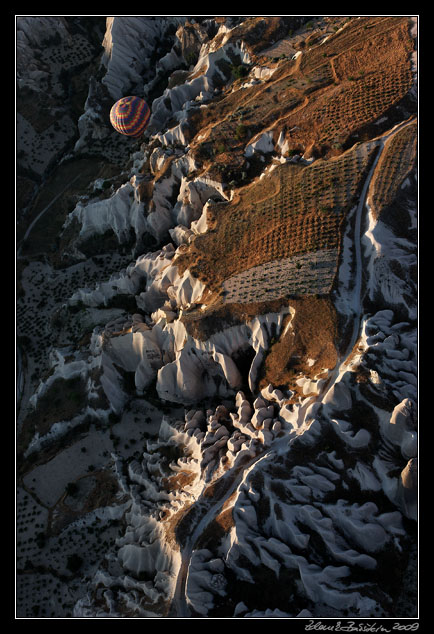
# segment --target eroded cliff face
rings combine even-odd
[[[100,64],[90,79],[84,109],[73,125],[77,138],[70,159],[102,161],[98,178],[91,177],[58,208],[63,221],[54,250],[42,261],[29,256],[20,274],[20,404],[18,427],[20,517],[29,536],[28,515],[36,510],[44,519],[31,547],[19,549],[21,615],[130,618],[151,617],[278,618],[415,616],[412,579],[407,602],[403,594],[403,578],[411,579],[417,518],[417,310],[416,105],[412,62],[416,46],[414,20],[407,18],[305,18],[299,16],[263,18],[107,17]],[[141,140],[118,139],[108,120],[109,104],[124,94],[141,94],[151,106],[151,122]],[[64,47],[70,36],[64,17],[52,22],[21,23],[22,60],[40,41],[40,29],[54,28]],[[37,588],[43,582],[72,598],[56,604]],[[38,310],[42,324],[32,330],[29,315]],[[367,54],[374,45],[383,65]]]

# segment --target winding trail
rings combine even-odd
[[[197,524],[194,530],[188,537],[185,545],[181,553],[181,562],[171,606],[168,616],[170,618],[187,618],[191,617],[186,596],[186,591],[190,561],[193,553],[194,547],[204,530],[208,525],[220,512],[224,504],[238,487],[246,476],[253,465],[268,456],[268,450],[267,452],[256,455],[235,469],[236,473],[231,472],[221,477],[226,479],[233,478],[233,481],[222,497],[218,498],[206,511]],[[199,506],[204,500],[203,493],[194,504]],[[287,438],[281,440],[285,440],[287,443]]]
[[[351,293],[351,301],[350,305],[354,315],[352,335],[346,350],[340,357],[335,367],[324,384],[319,394],[307,398],[298,407],[297,423],[299,432],[306,426],[306,418],[310,409],[313,416],[313,410],[315,405],[319,406],[326,396],[347,370],[349,361],[355,344],[359,336],[362,314],[362,252],[361,239],[362,221],[367,205],[368,196],[378,162],[387,142],[403,128],[415,122],[413,116],[380,136],[369,142],[378,145],[378,151],[367,176],[361,192],[356,210],[354,244],[356,266],[354,287]],[[211,505],[200,519],[188,538],[181,552],[181,561],[168,618],[190,618],[191,615],[186,594],[190,562],[196,543],[206,527],[218,514],[226,501],[243,481],[252,467],[261,460],[266,459],[279,448],[289,444],[291,439],[287,435],[276,440],[263,452],[255,456],[237,469],[237,473],[229,472],[223,478],[233,478],[233,481],[224,494]],[[195,506],[203,503],[204,498],[203,494],[195,501]]]
[[[319,394],[309,397],[300,407],[298,421],[299,427],[303,425],[307,410],[316,403],[319,405],[325,398],[329,392],[347,370],[349,359],[352,355],[353,349],[359,337],[362,315],[362,254],[361,239],[362,221],[375,171],[379,160],[387,142],[397,133],[405,127],[414,123],[414,117],[398,124],[391,129],[370,142],[378,145],[379,149],[367,176],[361,192],[356,210],[354,241],[353,240],[356,262],[355,281],[354,288],[351,292],[352,299],[350,305],[354,315],[352,334],[346,350],[339,358],[333,370],[322,387]]]
[[[356,212],[354,243],[356,260],[355,283],[352,293],[352,300],[351,305],[354,315],[352,335],[346,351],[341,360],[337,364],[332,376],[334,383],[339,375],[346,371],[348,358],[351,354],[360,333],[360,326],[362,314],[362,251],[361,241],[362,219],[366,208],[371,186],[377,165],[387,142],[397,133],[405,127],[414,123],[414,117],[398,124],[393,128],[382,135],[373,139],[370,143],[374,143],[378,145],[379,149],[368,174],[361,192]]]
[[[58,199],[82,174],[78,174],[53,198],[48,205],[45,206],[33,220],[27,229],[17,249],[17,257],[21,257],[20,253],[23,245],[29,236],[31,231],[37,222],[46,212]]]

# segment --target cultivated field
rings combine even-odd
[[[395,117],[395,109],[402,104],[410,89],[413,81],[411,56],[414,46],[407,17],[362,17],[341,21],[334,25],[335,31],[330,32],[331,26],[318,27],[302,42],[297,35],[285,38],[288,50],[292,53],[291,42],[300,49],[301,55],[294,60],[291,55],[272,62],[267,51],[259,55],[255,63],[275,70],[266,82],[258,84],[245,78],[236,79],[230,91],[207,107],[195,110],[189,120],[192,148],[196,158],[214,178],[224,181],[236,180],[238,184],[250,176],[254,176],[254,165],[243,165],[244,148],[249,140],[264,130],[273,130],[275,143],[282,132],[288,147],[288,154],[313,152],[316,156],[331,157],[339,154],[357,140],[372,138],[372,125],[378,126],[378,133],[388,128]],[[235,90],[237,84],[244,88]]]
[[[265,298],[273,300],[289,294],[296,295],[316,294],[325,295],[329,293],[334,280],[337,263],[338,249],[328,249],[300,255],[285,259],[272,261],[252,268],[231,277],[223,283],[224,295],[224,301],[228,303],[249,302],[258,302]]]
[[[315,22],[304,41],[298,34],[286,36],[284,47],[259,52],[254,64],[273,71],[265,82],[256,83],[249,77],[236,79],[231,88],[206,107],[194,110],[190,119],[191,147],[201,171],[214,179],[237,185],[233,199],[228,203],[211,204],[208,209],[208,231],[195,239],[177,259],[181,272],[187,268],[207,285],[208,291],[201,300],[208,306],[205,310],[186,313],[183,318],[190,331],[198,336],[238,321],[250,311],[274,302],[290,302],[296,309],[296,321],[280,341],[271,346],[263,372],[263,383],[290,385],[296,396],[300,390],[295,381],[299,372],[312,376],[336,363],[336,314],[329,297],[337,271],[347,214],[355,206],[378,147],[378,143],[369,141],[392,127],[403,115],[402,105],[413,112],[408,94],[413,85],[412,62],[414,43],[410,33],[411,24],[407,17],[363,17]],[[376,170],[372,204],[375,208],[384,206],[394,195],[414,163],[416,131],[415,125],[406,128],[388,144]],[[283,163],[252,183],[273,155],[245,157],[245,146],[263,131],[271,131],[275,147],[278,138],[288,158],[296,154],[317,159],[309,166],[304,161]],[[315,365],[307,367],[307,349]],[[293,59],[294,48],[301,53]]]
[[[242,301],[242,283],[247,283],[251,290],[245,289],[245,301],[255,301],[259,293],[252,290],[253,280],[259,276],[264,277],[264,285],[273,286],[265,277],[271,272],[281,280],[273,293],[274,299],[278,290],[281,296],[316,293],[330,288],[336,267],[341,237],[341,225],[347,213],[352,207],[375,152],[375,144],[365,144],[356,146],[339,157],[328,160],[319,160],[311,165],[289,163],[279,166],[258,182],[244,188],[228,203],[210,205],[208,212],[208,232],[196,238],[185,253],[176,258],[181,270],[187,268],[204,282],[212,292],[220,293],[223,283],[230,301]],[[320,266],[315,270],[311,253],[328,254],[325,260],[318,256]],[[284,269],[292,273],[285,277]],[[266,263],[274,263],[264,269]]]
[[[416,166],[417,150],[417,122],[405,127],[394,136],[386,146],[380,160],[373,185],[372,194],[370,201],[371,210],[375,218],[378,218],[382,208],[388,206],[393,200],[398,190],[408,174]]]
[[[294,144],[306,145],[316,143],[320,152],[339,149],[354,135],[386,114],[406,96],[413,82],[410,56],[413,49],[413,42],[409,32],[408,20],[404,18],[385,17],[353,20],[341,31],[301,57],[300,72],[307,77],[314,77],[319,74],[325,75],[324,66],[328,66],[334,79],[328,88],[307,104],[302,113],[298,113],[296,118],[290,114],[287,121],[287,126],[298,126],[291,134]]]

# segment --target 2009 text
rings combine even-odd
[[[403,623],[395,622],[389,625],[384,625],[376,623],[362,623],[364,622],[357,623],[354,621],[343,622],[339,621],[335,624],[327,624],[320,621],[315,622],[311,620],[305,627],[305,631],[326,631],[341,632],[384,633],[389,633],[393,631],[400,631],[413,632],[419,629],[419,622],[409,623]]]

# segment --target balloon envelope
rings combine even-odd
[[[110,113],[110,120],[115,130],[121,134],[137,138],[143,133],[149,123],[150,115],[150,109],[146,102],[141,98],[136,96],[126,96],[117,101],[112,107]]]

